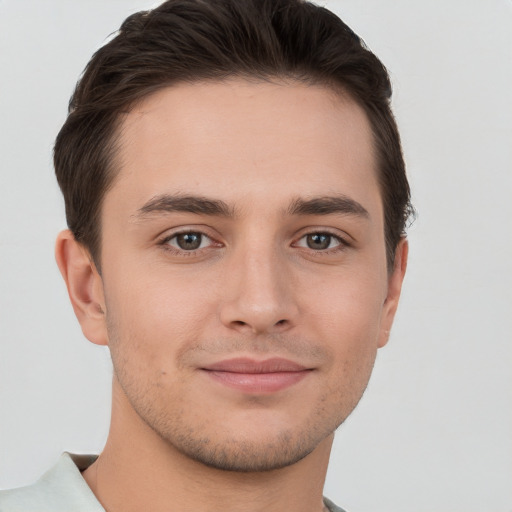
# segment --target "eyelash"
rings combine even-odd
[[[220,243],[215,241],[212,237],[200,230],[187,229],[179,232],[175,232],[165,237],[157,243],[163,248],[163,249],[177,255],[182,256],[188,257],[197,255],[199,251],[202,251],[209,248],[212,245],[217,246],[221,246]],[[204,247],[192,250],[187,250],[178,248],[170,245],[170,241],[176,238],[181,235],[185,235],[187,234],[194,234],[198,235],[202,237],[201,244],[203,243],[203,239],[205,238],[209,239],[212,243],[208,247]]]
[[[342,252],[351,246],[345,239],[340,236],[324,230],[319,230],[317,231],[313,231],[303,234],[294,244],[295,246],[304,239],[309,236],[316,235],[326,236],[330,238],[329,245],[331,244],[334,239],[337,243],[336,246],[324,249],[320,249],[316,250],[309,247],[305,247],[297,246],[308,251],[312,251],[316,256],[326,256]]]
[[[214,238],[200,230],[189,229],[173,233],[163,238],[157,243],[165,250],[177,255],[188,257],[197,255],[199,251],[207,250],[212,247],[219,247],[223,245],[220,242],[216,242]],[[291,245],[305,250],[310,251],[316,255],[329,255],[341,252],[352,246],[351,244],[341,237],[325,230],[309,231],[301,236]],[[196,249],[188,250],[182,249],[172,246],[169,242],[181,235],[187,234],[194,234],[208,239],[212,242],[206,247],[200,247]],[[302,240],[311,235],[321,235],[330,237],[330,244],[333,239],[337,242],[337,246],[329,248],[317,250],[296,245]],[[204,242],[202,238],[201,244]]]

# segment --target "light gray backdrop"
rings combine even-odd
[[[395,88],[395,104],[419,218],[410,231],[411,253],[403,300],[389,345],[380,352],[373,377],[363,401],[337,434],[325,494],[353,512],[512,512],[512,179],[512,3],[508,0],[333,0],[325,3],[358,32],[390,69]],[[128,14],[155,4],[144,0],[0,0],[0,488],[33,482],[63,451],[99,452],[108,426],[111,370],[108,353],[83,339],[53,259],[53,239],[64,226],[63,203],[52,174],[51,155],[52,141],[65,118],[67,102],[75,82],[92,53]]]

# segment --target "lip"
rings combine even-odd
[[[201,369],[210,378],[219,383],[246,393],[255,394],[269,394],[285,389],[297,383],[310,374],[312,369],[292,361],[281,358],[273,358],[261,361],[248,358],[235,358],[212,363]]]

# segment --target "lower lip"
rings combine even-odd
[[[210,378],[228,387],[233,388],[248,393],[256,394],[260,393],[273,393],[287,388],[297,383],[306,377],[310,372],[309,370],[289,372],[257,373],[240,373],[221,371],[213,371],[205,370]]]

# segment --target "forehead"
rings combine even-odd
[[[163,89],[148,97],[126,114],[121,123],[120,142],[117,163],[120,170],[113,188],[106,196],[120,197],[133,208],[162,193],[191,193],[216,197],[230,203],[252,204],[259,199],[269,206],[296,197],[340,194],[356,196],[357,200],[364,201],[367,209],[381,210],[371,129],[364,111],[350,98],[325,87],[283,82],[259,82],[240,79],[232,79],[224,82],[204,82],[176,85]]]

